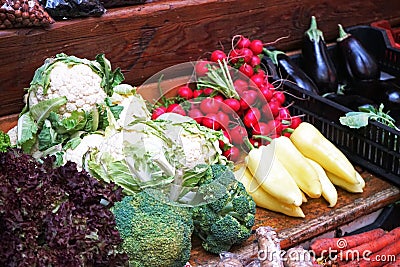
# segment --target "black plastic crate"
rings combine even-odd
[[[287,94],[287,100],[295,103],[291,107],[292,114],[296,115],[305,114],[304,120],[313,124],[347,156],[353,163],[362,167],[400,187],[400,132],[383,124],[373,121],[370,122],[368,126],[358,129],[352,129],[346,126],[340,125],[339,118],[351,110],[326,98],[305,91],[291,83],[284,83],[293,95]],[[373,55],[377,58],[382,71],[386,72],[396,77],[400,77],[400,50],[390,46],[383,30],[378,29],[367,26],[356,26],[345,30],[357,37]],[[293,58],[298,60],[299,55],[294,55]]]

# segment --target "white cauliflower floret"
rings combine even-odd
[[[72,148],[66,150],[64,156],[64,162],[71,161],[77,164],[77,168],[80,172],[83,169],[85,161],[85,155],[93,149],[97,147],[103,142],[104,138],[104,136],[100,134],[91,134],[83,137],[78,146],[73,149],[70,149]]]
[[[102,80],[102,78],[97,74],[86,64],[77,64],[69,66],[63,62],[56,62],[51,70],[49,77],[50,84],[45,95],[43,86],[38,86],[38,87],[36,92],[30,92],[29,99],[29,105],[31,106],[41,101],[58,97],[63,96],[67,97],[67,104],[61,107],[58,113],[64,117],[68,117],[72,111],[82,109],[89,112],[96,104],[102,104],[107,95],[100,85]]]
[[[204,145],[202,145],[206,142],[205,138],[198,135],[190,135],[183,133],[179,136],[182,143],[183,151],[184,149],[186,167],[191,168],[193,168],[198,164],[208,163],[208,158],[207,154],[204,153],[203,149]]]

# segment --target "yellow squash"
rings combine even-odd
[[[284,136],[280,136],[280,137],[273,139],[269,145],[274,147],[275,155],[277,158],[283,165],[293,178],[300,189],[310,197],[313,198],[319,198],[322,193],[322,189],[320,181],[317,173],[300,151],[296,147],[288,137]]]
[[[279,160],[277,160],[274,156],[273,146],[263,146],[251,149],[245,159],[246,165],[254,177],[264,190],[283,203],[299,206],[302,204],[302,194],[299,188],[293,178]]]
[[[258,207],[264,208],[273,211],[285,214],[286,215],[294,217],[300,217],[304,218],[305,216],[301,208],[292,204],[287,204],[280,201],[265,191],[259,184],[248,169],[245,166],[235,171],[235,176],[238,181],[242,182],[245,187],[247,191],[252,197]]]
[[[291,133],[290,138],[293,143],[303,155],[317,162],[327,171],[334,174],[351,184],[358,184],[359,182],[356,176],[356,171],[354,167],[343,153],[316,128],[311,123],[303,122]]]

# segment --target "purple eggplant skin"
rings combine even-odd
[[[277,68],[280,73],[280,79],[286,79],[290,81],[302,89],[306,91],[311,92],[315,94],[319,94],[318,88],[311,78],[307,74],[287,55],[284,52],[277,50],[272,51],[264,48],[263,52],[266,56],[270,58]]]
[[[338,88],[338,78],[336,68],[332,59],[330,56],[322,31],[318,29],[315,16],[311,16],[311,21],[310,28],[304,33],[302,45],[302,52],[303,62],[302,66],[304,70],[315,83],[318,87],[320,93],[323,94],[331,92],[336,92]]]
[[[261,66],[264,70],[265,71],[267,76],[271,78],[273,80],[279,80],[282,78],[279,76],[279,72],[277,67],[272,60],[272,59],[264,55],[261,61]]]
[[[380,72],[378,64],[376,60],[364,47],[357,38],[352,35],[348,33],[343,29],[342,25],[338,24],[339,28],[339,36],[337,39],[337,44],[344,62],[346,70],[348,75],[351,80],[375,80],[380,78]]]

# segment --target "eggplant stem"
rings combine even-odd
[[[339,37],[337,38],[337,42],[341,42],[342,41],[350,36],[350,34],[346,32],[341,24],[338,24],[339,32]]]
[[[324,40],[323,32],[322,31],[318,29],[316,17],[312,15],[311,20],[310,27],[305,33],[308,37],[310,41],[319,43],[318,42],[320,41],[320,38],[323,42]]]
[[[278,58],[277,58],[279,54],[284,54],[284,52],[277,50],[272,51],[265,48],[263,48],[263,51],[265,55],[269,57],[276,66],[278,66]]]

